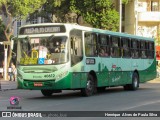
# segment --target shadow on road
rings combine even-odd
[[[53,93],[52,96],[47,97],[42,95],[43,96],[38,97],[26,98],[29,99],[33,99],[31,100],[36,99],[50,99],[61,100],[78,98],[82,97],[80,98],[84,98],[86,97],[82,96],[80,90],[74,90],[76,91],[70,90],[65,90],[61,93]],[[107,88],[103,91],[98,92],[94,95],[89,97],[92,97],[104,95],[109,95],[123,93],[121,94],[131,93],[129,94],[137,92],[135,91],[126,91],[122,88],[124,87],[115,87],[111,88]],[[150,90],[153,88],[140,88],[136,91]]]

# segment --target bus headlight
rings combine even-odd
[[[56,80],[60,79],[66,76],[68,72],[66,71],[67,72],[63,72],[56,76]]]

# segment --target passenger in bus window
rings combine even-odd
[[[139,53],[137,49],[135,52],[135,57],[138,58],[139,57]]]
[[[146,58],[146,56],[145,51],[142,51],[142,58]]]
[[[132,51],[131,56],[133,59],[135,57],[134,52],[135,51]]]
[[[111,48],[111,56],[115,56],[114,48]]]
[[[108,54],[105,50],[105,48],[100,48],[100,50],[99,55],[102,56],[108,56]]]

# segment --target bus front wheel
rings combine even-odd
[[[82,89],[81,90],[82,95],[85,96],[89,96],[93,95],[96,91],[96,83],[92,75],[90,74],[88,74],[87,82],[86,83],[86,87]]]
[[[52,90],[41,90],[41,93],[45,96],[52,96],[53,92]]]

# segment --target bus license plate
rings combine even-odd
[[[39,82],[34,82],[34,86],[37,87],[39,87],[43,86],[43,83]]]

